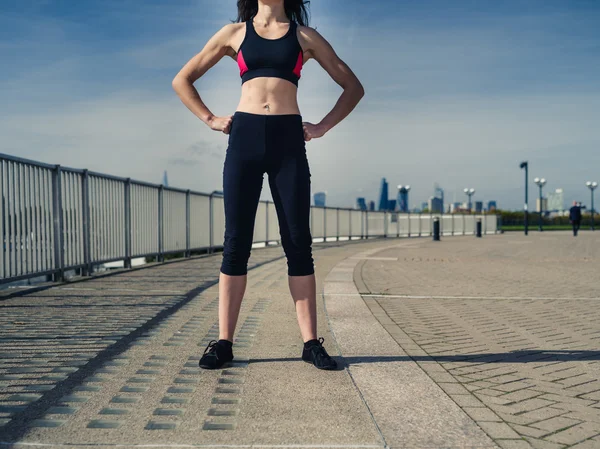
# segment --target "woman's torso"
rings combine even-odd
[[[297,98],[297,86],[288,80],[276,77],[265,77],[261,76],[245,81],[242,85],[241,96],[237,111],[259,114],[279,115],[284,114],[300,114]],[[259,44],[267,47],[277,45],[284,38],[291,43],[293,38],[300,45],[297,27],[293,27],[292,23],[282,24],[269,30],[261,29],[255,24],[248,24],[244,22],[239,24],[239,29],[232,40],[231,46],[235,54],[231,56],[237,61],[241,51],[245,46],[247,51],[251,48],[249,44]],[[296,32],[296,36],[289,35],[292,30]],[[253,29],[255,34],[247,36]],[[302,53],[301,45],[297,46]],[[301,60],[304,64],[304,55]],[[254,26],[250,30],[248,26]]]

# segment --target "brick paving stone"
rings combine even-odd
[[[496,443],[503,449],[531,449],[532,447],[527,441],[523,440],[496,440]]]
[[[568,411],[554,406],[552,407],[547,407],[535,410],[518,415],[522,417],[530,420],[530,422],[535,422],[540,421],[561,415],[565,414]]]
[[[529,426],[516,424],[511,424],[511,426],[515,431],[521,435],[526,436],[534,437],[536,438],[540,438],[549,433],[545,430],[533,428]]]
[[[535,449],[565,449],[567,446],[563,444],[555,443],[549,441],[528,437],[523,438]]]
[[[596,423],[583,423],[549,436],[545,437],[545,440],[565,444],[572,445],[576,443],[600,434],[600,426]]]
[[[502,422],[502,419],[491,410],[485,407],[463,407],[463,410],[472,418],[476,421]]]
[[[523,390],[514,391],[503,396],[503,399],[507,399],[515,402],[533,398],[542,394],[540,392],[529,389],[521,389]]]
[[[521,437],[509,426],[505,423],[478,421],[477,424],[493,439],[517,439]]]
[[[537,422],[530,424],[530,426],[544,430],[549,433],[558,431],[558,430],[573,426],[580,423],[580,421],[560,416]]]
[[[599,445],[599,442],[592,439],[587,440],[574,445],[569,448],[571,449],[598,449]]]

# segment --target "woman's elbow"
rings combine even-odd
[[[361,99],[363,98],[365,94],[365,90],[363,85],[361,84],[363,83],[358,82],[357,92],[358,92],[359,99]]]
[[[182,88],[182,87],[188,83],[187,79],[180,74],[178,74],[173,78],[172,83],[172,88],[177,92],[179,92]]]
[[[359,100],[363,98],[365,94],[365,90],[361,82],[357,80],[356,81],[354,89],[357,99]]]

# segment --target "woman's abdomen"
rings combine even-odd
[[[288,81],[277,78],[256,78],[246,82],[242,86],[241,98],[236,111],[258,114],[278,115],[283,114],[300,114],[297,99],[297,87]]]

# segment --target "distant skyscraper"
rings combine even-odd
[[[488,204],[488,211],[492,212],[497,210],[497,202],[495,201],[489,201]]]
[[[474,203],[475,207],[475,213],[481,213],[483,210],[483,202],[481,201],[477,201]]]
[[[388,197],[389,199],[388,192],[388,183],[386,182],[386,178],[382,178],[381,186],[380,190],[379,205],[378,210],[381,211],[388,210]]]
[[[163,180],[162,184],[166,187],[168,187],[169,186],[168,181],[167,170],[165,170],[163,176]]]
[[[543,212],[548,212],[548,199],[546,198],[542,198],[542,202],[541,204],[543,208]],[[540,212],[540,200],[538,197],[536,200],[536,211],[539,212]]]
[[[326,193],[324,192],[318,192],[314,194],[314,205],[320,207],[325,207],[326,199]]]
[[[361,210],[367,210],[367,207],[366,202],[364,197],[360,197],[356,199],[356,209]]]
[[[442,211],[443,203],[441,198],[433,197],[431,197],[429,201],[428,208],[431,213],[442,213]]]
[[[375,211],[375,203],[372,199],[370,202],[369,200],[369,211]]]
[[[388,210],[394,212],[396,208],[396,200],[394,199],[390,199],[388,203]]]
[[[397,194],[399,211],[404,213],[408,212],[409,208],[409,194],[410,186],[405,186],[399,185],[398,188],[398,196]]]
[[[564,203],[564,196],[563,189],[559,188],[553,192],[548,194],[548,211],[553,211],[557,212],[565,210]]]
[[[422,211],[426,209],[428,209],[428,203],[426,202],[422,202],[421,205],[421,211]]]
[[[441,206],[442,212],[444,209],[444,190],[436,183],[434,183],[434,197],[440,198],[441,202]]]
[[[455,202],[451,204],[451,213],[453,213],[459,211],[462,207],[462,203],[458,202]]]

